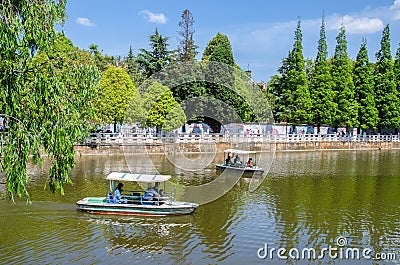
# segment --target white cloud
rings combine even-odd
[[[166,24],[168,19],[167,18],[163,13],[159,13],[157,14],[147,10],[143,10],[138,13],[142,15],[143,15],[146,20],[151,23],[162,24]]]
[[[255,51],[264,50],[262,51],[284,52],[291,49],[293,42],[294,34],[298,20],[291,20],[293,21],[288,21],[276,23],[246,25],[232,29],[229,35],[234,43],[235,48],[241,51]],[[341,27],[342,23],[345,26],[347,35],[356,35],[360,34],[364,35],[379,32],[384,28],[384,24],[380,18],[371,18],[367,16],[358,15],[354,15],[343,15],[345,16],[332,15],[325,17],[325,23],[327,31],[336,31]],[[304,42],[309,41],[311,42],[318,38],[321,24],[321,18],[313,18],[309,19],[301,20],[301,27]]]
[[[391,10],[395,10],[400,9],[400,0],[394,0],[394,2],[390,8]]]
[[[393,13],[393,19],[395,20],[399,20],[400,18],[400,0],[394,0],[394,2],[391,7],[390,5],[389,11],[393,11],[394,15]]]
[[[254,47],[262,47],[262,49],[272,49],[274,50],[283,49],[287,50],[291,48],[297,23],[297,20],[283,22],[253,25],[246,25],[238,29],[232,30],[233,40],[237,48],[245,50],[249,50],[249,46],[254,48],[250,49],[258,50]],[[345,16],[331,15],[326,17],[325,22],[327,31],[334,30],[338,30],[342,24],[345,26],[347,35],[354,34],[362,34],[364,35],[379,32],[384,28],[384,24],[381,19],[375,17],[373,18],[356,14],[354,15],[343,15]],[[313,18],[309,19],[301,20],[301,28],[304,41],[319,35],[321,23],[321,18]],[[282,43],[282,45],[277,45],[277,43]],[[309,37],[304,38],[305,34]],[[246,29],[253,29],[249,31]]]
[[[340,28],[343,23],[346,29],[346,33],[351,34],[363,34],[374,33],[380,31],[384,28],[384,24],[380,18],[357,17],[349,15],[342,16],[344,17],[332,16],[327,18],[326,23],[327,29],[331,30]]]
[[[76,20],[77,23],[84,26],[91,27],[92,27],[96,25],[90,21],[90,19],[82,17],[78,17]]]

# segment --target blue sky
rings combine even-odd
[[[239,1],[179,0],[118,0],[114,1],[104,0],[69,0],[67,6],[67,19],[63,29],[76,46],[86,50],[91,43],[97,44],[102,51],[109,55],[126,55],[131,45],[136,54],[140,48],[149,49],[148,37],[153,33],[156,27],[164,37],[169,37],[170,49],[177,48],[177,33],[183,10],[189,9],[194,17],[195,41],[199,48],[199,59],[209,40],[219,32],[228,35],[232,45],[235,60],[242,69],[252,71],[254,81],[267,81],[276,73],[281,61],[292,47],[298,16],[302,22],[304,57],[315,59],[322,15],[325,11],[329,56],[333,56],[338,30],[342,22],[346,28],[350,58],[355,58],[359,49],[362,38],[367,38],[370,60],[375,62],[375,53],[379,50],[383,26],[390,24],[393,57],[400,44],[400,0],[360,0],[310,1],[288,0],[284,1],[256,0]]]

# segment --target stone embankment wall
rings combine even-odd
[[[80,145],[75,147],[77,155],[101,155],[118,154],[149,153],[166,153],[181,152],[185,153],[216,152],[221,152],[225,149],[229,148],[250,150],[263,151],[275,150],[278,151],[312,151],[335,150],[368,150],[391,149],[400,149],[400,142],[364,142],[338,141],[336,142],[290,142],[268,143],[235,143],[237,144],[218,142],[220,143],[177,143],[153,144],[109,145]]]

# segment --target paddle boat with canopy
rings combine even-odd
[[[247,174],[262,174],[265,170],[262,168],[257,166],[257,151],[250,151],[234,149],[225,149],[224,152],[224,163],[218,164],[216,166],[217,169],[222,170],[227,170],[242,171]]]
[[[100,214],[123,215],[154,216],[184,215],[193,213],[199,205],[196,203],[189,202],[175,201],[176,195],[176,189],[172,192],[166,192],[166,182],[172,177],[169,175],[156,175],[136,174],[117,172],[111,172],[106,178],[109,182],[109,190],[106,197],[88,197],[80,200],[76,203],[79,211]],[[123,191],[120,198],[116,198],[115,193],[115,182],[123,183],[128,182],[146,183],[149,188],[145,190]]]

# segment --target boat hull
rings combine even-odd
[[[104,197],[89,197],[81,200],[76,203],[79,211],[82,211],[96,214],[117,215],[125,215],[148,216],[165,216],[182,215],[191,214],[195,211],[199,204],[194,203],[184,202],[177,202],[167,203],[160,205],[127,204],[123,203],[120,204],[116,203],[108,203]]]
[[[232,166],[228,166],[224,164],[218,164],[217,163],[216,168],[220,170],[224,170],[239,171],[244,173],[245,174],[262,174],[264,171],[264,169],[257,167],[256,166],[251,168],[249,167]]]

